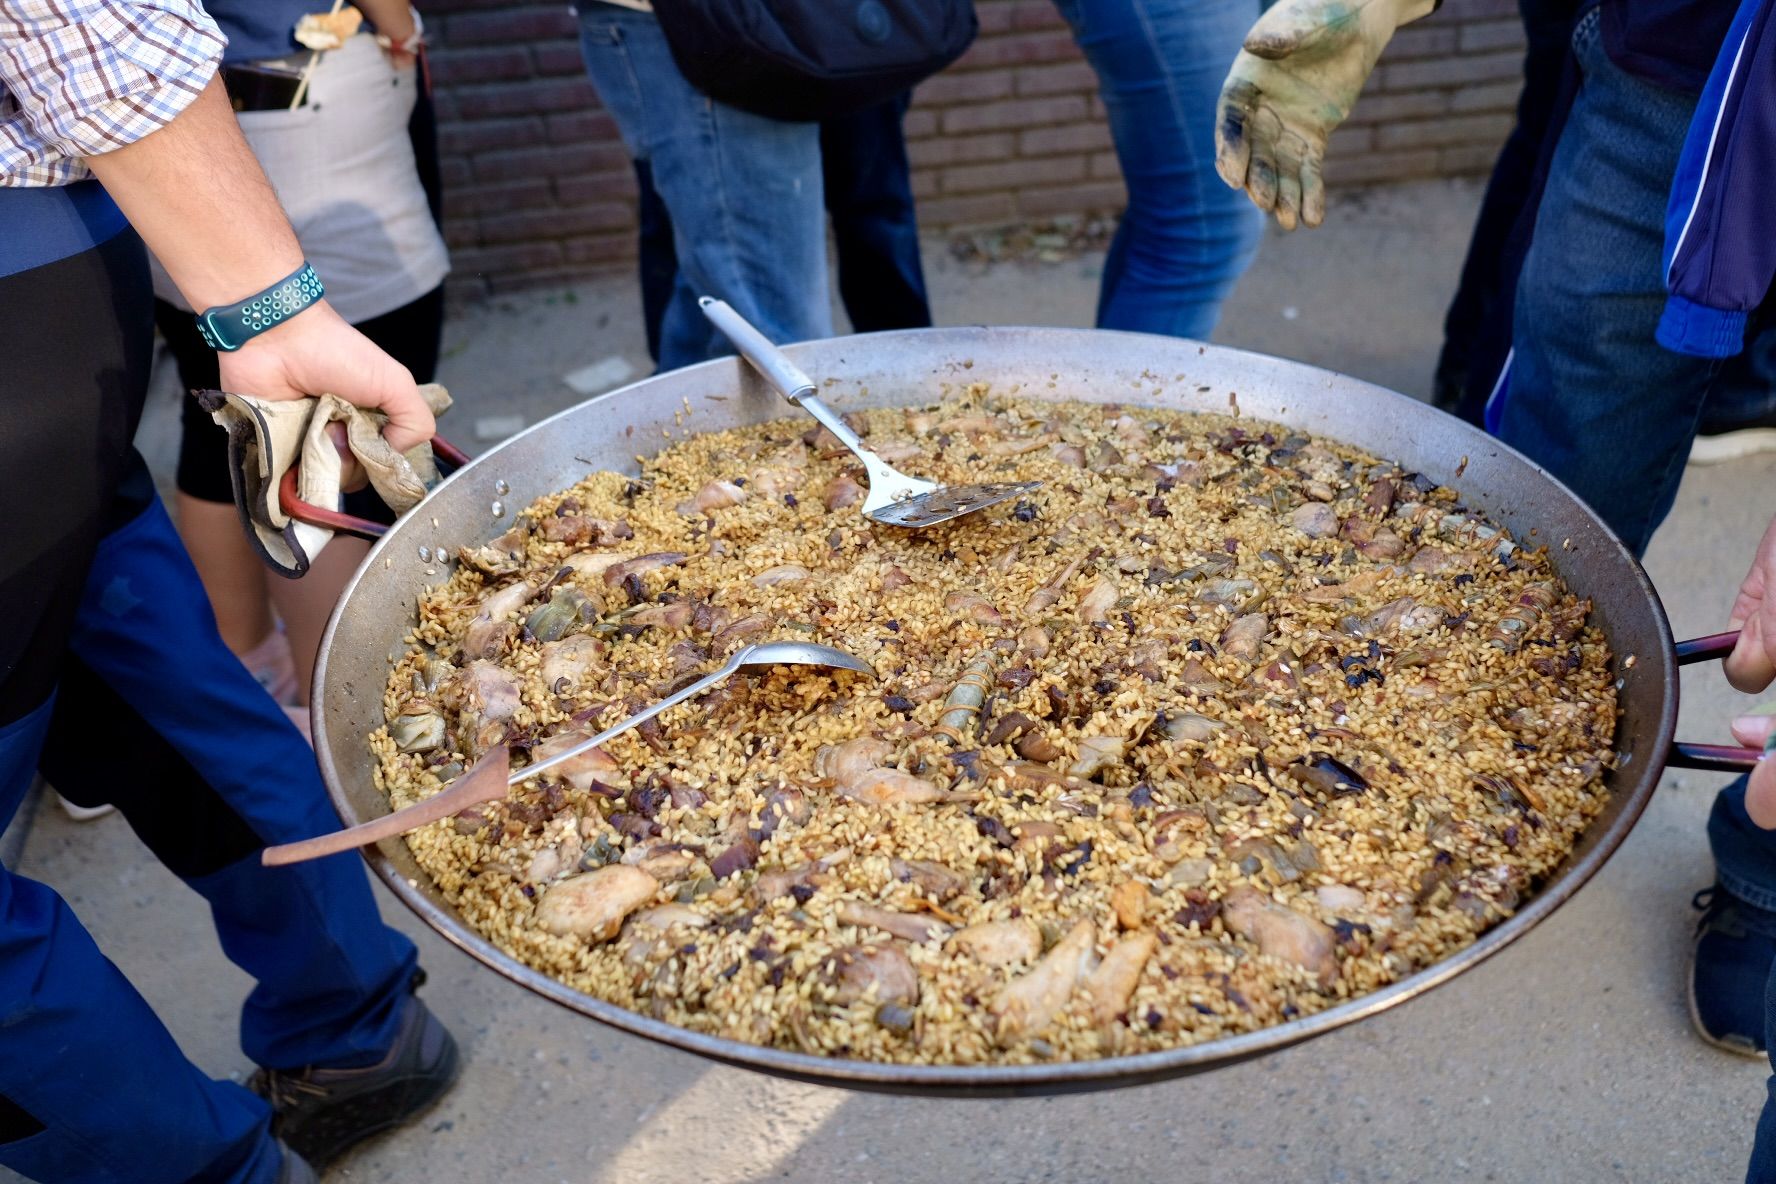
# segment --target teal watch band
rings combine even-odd
[[[324,294],[324,289],[312,266],[305,261],[302,266],[285,279],[238,304],[213,307],[197,315],[196,321],[201,334],[209,348],[225,352],[238,350],[253,337],[279,324],[320,300]]]

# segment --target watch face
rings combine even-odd
[[[197,317],[200,331],[211,348],[224,352],[231,352],[239,348],[239,343],[233,341],[225,331],[224,327],[210,311]]]

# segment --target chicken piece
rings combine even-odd
[[[823,504],[828,511],[840,509],[854,504],[862,500],[865,494],[865,489],[847,474],[841,473],[829,481],[823,492]]]
[[[594,587],[602,587],[604,573],[629,561],[633,555],[586,550],[572,553],[562,561],[563,566],[570,570],[575,580]]]
[[[949,947],[985,965],[999,966],[1032,961],[1041,954],[1042,940],[1040,929],[1030,919],[1017,919],[978,923],[959,930],[950,938]]]
[[[639,868],[614,863],[561,881],[548,888],[538,901],[535,916],[537,926],[547,932],[561,936],[577,936],[592,942],[601,942],[615,936],[627,915],[654,897],[660,886],[655,879]]]
[[[842,1005],[849,1005],[868,998],[878,1003],[897,1003],[909,1005],[917,1002],[920,986],[917,971],[902,949],[890,944],[853,945],[838,950],[822,962],[819,974],[833,990],[835,1001]]]
[[[603,570],[601,578],[606,587],[620,587],[630,575],[642,575],[658,569],[683,563],[689,557],[683,552],[656,552],[626,559]]]
[[[933,782],[895,769],[878,767],[870,769],[852,781],[837,783],[836,787],[843,797],[869,805],[880,806],[929,803],[957,800],[955,795]]]
[[[1125,742],[1118,736],[1088,735],[1080,738],[1078,743],[1079,755],[1067,770],[1067,776],[1085,779],[1090,778],[1106,767],[1120,763],[1125,749]]]
[[[713,656],[725,656],[736,644],[767,630],[775,624],[773,618],[767,614],[755,613],[731,622],[716,630],[710,638],[709,648]]]
[[[1221,916],[1230,931],[1255,943],[1261,953],[1293,963],[1313,973],[1321,990],[1331,987],[1338,974],[1333,931],[1321,922],[1275,901],[1265,893],[1247,886],[1240,886],[1229,892],[1222,904]]]
[[[620,862],[624,865],[635,867],[645,872],[661,883],[670,883],[685,878],[698,862],[700,854],[694,849],[680,843],[657,841],[634,847],[624,852]]]
[[[1129,930],[1137,929],[1142,925],[1150,899],[1150,891],[1144,883],[1132,880],[1121,883],[1112,891],[1110,899],[1111,906],[1122,928]]]
[[[919,943],[941,940],[952,932],[952,927],[926,915],[899,912],[847,900],[839,905],[836,915],[841,924],[875,927],[897,938]]]
[[[443,693],[445,702],[461,711],[466,718],[476,723],[489,722],[502,722],[511,718],[521,704],[521,686],[516,678],[496,663],[489,661],[475,661],[458,673]]]
[[[931,861],[894,858],[890,860],[890,870],[895,879],[904,882],[909,882],[940,902],[947,901],[962,892],[968,885],[967,878],[945,866]]]
[[[1086,977],[1085,984],[1092,1018],[1099,1025],[1110,1023],[1125,1011],[1147,963],[1157,947],[1158,939],[1151,931],[1127,934],[1115,943],[1097,967]]]
[[[557,514],[544,519],[537,531],[545,540],[579,546],[589,545],[597,546],[632,537],[634,532],[627,521],[602,519],[574,514],[561,515]]]
[[[1004,619],[1001,613],[986,599],[978,595],[961,591],[955,591],[948,594],[945,601],[946,610],[964,616],[982,625],[997,626],[1003,624]]]
[[[541,776],[561,780],[581,791],[589,791],[596,781],[618,788],[629,784],[617,763],[601,746],[579,754]],[[533,747],[531,753],[532,761],[541,761],[589,738],[595,733],[578,727],[571,727],[547,738]]]
[[[936,802],[950,799],[949,792],[935,783],[880,764],[893,752],[893,746],[886,741],[871,737],[860,737],[839,745],[825,745],[816,753],[815,766],[817,774],[830,781],[842,796],[868,804],[877,805]]]
[[[850,848],[842,848],[818,860],[802,864],[795,867],[770,869],[759,873],[749,892],[749,897],[754,905],[763,904],[785,896],[795,895],[804,900],[825,881],[825,872],[853,854]]]
[[[1081,598],[1079,605],[1080,619],[1087,623],[1094,623],[1106,620],[1109,612],[1114,606],[1119,596],[1119,591],[1115,583],[1107,577],[1100,577]]]
[[[536,585],[528,581],[520,581],[489,594],[481,601],[478,611],[466,628],[463,639],[463,654],[470,659],[488,659],[497,655],[507,640],[516,632],[517,624],[510,617],[528,602],[537,590]]]
[[[541,647],[540,670],[544,683],[553,695],[564,695],[575,688],[600,659],[604,648],[603,643],[590,635],[578,634],[561,640],[547,643]]]
[[[1252,613],[1236,617],[1221,634],[1220,645],[1226,655],[1250,662],[1256,662],[1261,655],[1263,642],[1268,631],[1269,617],[1262,613]]]
[[[1075,988],[1093,968],[1095,957],[1095,935],[1090,920],[1081,920],[1028,972],[1002,989],[989,1005],[989,1011],[996,1018],[995,1037],[1001,1046],[1008,1046],[1028,1036],[1036,1035],[1047,1027],[1068,1003]]]
[[[672,903],[643,910],[635,914],[623,928],[621,942],[622,957],[625,964],[632,968],[640,966],[656,951],[667,946],[669,940],[668,933],[673,928],[702,929],[708,927],[711,922],[709,918],[687,905]]]
[[[704,484],[691,499],[678,505],[677,512],[684,516],[690,517],[741,504],[747,499],[748,495],[745,489],[734,483],[713,478]]]
[[[753,577],[750,582],[755,586],[763,588],[810,579],[811,573],[807,568],[793,564],[784,564],[771,567]]]
[[[1315,539],[1327,538],[1337,534],[1340,528],[1340,522],[1336,513],[1330,506],[1320,502],[1309,502],[1295,509],[1288,517],[1289,524],[1309,537]]]

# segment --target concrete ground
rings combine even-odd
[[[432,977],[426,996],[467,1046],[462,1085],[419,1125],[369,1145],[328,1175],[333,1181],[509,1181],[513,1184],[725,1184],[769,1180],[911,1184],[1040,1180],[1387,1181],[1727,1181],[1742,1173],[1767,1067],[1704,1047],[1690,1033],[1682,987],[1693,892],[1711,881],[1702,823],[1720,776],[1669,774],[1644,819],[1604,872],[1554,917],[1503,955],[1412,1004],[1265,1060],[1174,1083],[1092,1095],[1021,1101],[919,1101],[794,1085],[716,1066],[607,1031],[506,983],[450,948],[389,900],[385,915],[420,942]],[[1219,339],[1329,366],[1423,396],[1478,193],[1473,185],[1434,183],[1344,200],[1321,231],[1272,238],[1228,307]],[[119,818],[77,826],[45,807],[17,865],[60,889],[200,1065],[221,1076],[249,1070],[234,1043],[236,1009],[248,982],[221,957],[200,902],[148,858]],[[443,377],[460,401],[445,430],[474,448],[476,420],[521,414],[527,423],[578,399],[559,376],[617,355],[643,368],[634,287],[621,277],[467,311],[452,323]],[[1680,502],[1647,562],[1681,637],[1716,631],[1771,506],[1776,456],[1688,471]],[[934,242],[929,263],[935,309],[943,322],[1090,324],[1101,258],[963,269]],[[1684,735],[1719,740],[1738,702],[1714,667],[1685,675]],[[170,460],[170,385],[144,429],[143,442],[161,468]]]

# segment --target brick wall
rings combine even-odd
[[[575,21],[562,3],[528,4],[504,0],[430,0],[424,5],[437,47],[434,59],[455,289],[460,295],[557,282],[632,260],[635,190],[626,152],[580,67]],[[935,229],[1117,210],[1124,196],[1095,80],[1049,0],[978,0],[982,36],[959,63],[920,88],[906,125],[922,224]],[[1440,12],[1398,33],[1348,124],[1333,135],[1326,176],[1334,186],[1485,172],[1511,124],[1523,43],[1513,0],[1447,0]]]

